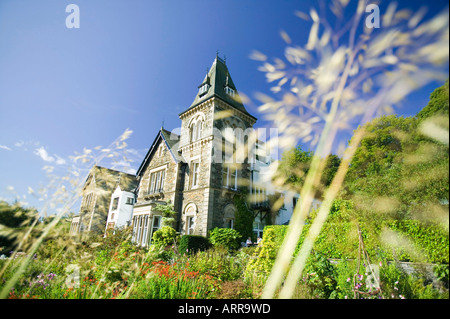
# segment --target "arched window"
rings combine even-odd
[[[203,120],[201,116],[199,116],[193,120],[192,121],[190,124],[189,129],[190,141],[193,142],[199,140],[202,136]]]
[[[197,135],[197,139],[200,139],[202,135],[202,121],[200,121],[202,120],[198,121],[196,127]]]
[[[223,227],[226,228],[234,228],[235,216],[236,209],[234,205],[233,204],[229,204],[224,208]]]
[[[195,225],[197,208],[195,204],[191,203],[186,206],[185,211],[185,222],[186,220],[185,227],[185,233],[189,235],[195,234],[194,233],[195,229]]]

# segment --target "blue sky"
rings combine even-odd
[[[137,168],[160,127],[163,120],[165,129],[173,129],[180,126],[178,115],[192,103],[199,86],[218,49],[220,57],[225,55],[235,86],[253,100],[245,105],[249,112],[258,118],[257,103],[253,98],[255,92],[270,93],[264,74],[257,70],[259,63],[248,58],[251,52],[256,49],[270,57],[283,57],[285,44],[280,36],[280,30],[285,30],[294,42],[303,45],[307,40],[310,25],[294,15],[295,10],[308,11],[315,1],[236,0],[218,1],[196,0],[191,1],[89,0],[52,0],[29,1],[0,0],[0,198],[11,201],[19,195],[26,202],[37,207],[42,204],[27,196],[28,187],[35,189],[48,182],[42,167],[48,164],[63,169],[71,164],[70,155],[98,145],[107,146],[128,128],[134,131],[127,144],[137,157],[131,168]],[[396,113],[408,116],[413,115],[427,103],[430,92],[442,83],[433,83],[410,96]],[[80,29],[67,29],[65,23],[67,14],[64,9],[72,2],[80,7]],[[446,1],[433,1],[426,18],[432,16],[448,5]],[[430,2],[420,1],[400,1],[399,6],[415,10]]]

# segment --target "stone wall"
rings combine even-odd
[[[224,210],[227,205],[232,204],[235,191],[223,187],[223,169],[222,154],[223,148],[222,133],[225,128],[240,128],[243,133],[247,129],[252,127],[254,120],[229,107],[226,103],[214,98],[181,115],[182,123],[180,143],[180,149],[187,165],[184,175],[184,183],[179,228],[182,233],[186,233],[186,222],[185,209],[192,203],[196,205],[195,225],[194,234],[206,236],[208,231],[215,227],[225,227],[224,218]],[[201,138],[195,141],[190,141],[190,127],[192,122],[199,118],[203,118],[202,133]],[[250,172],[248,164],[242,163],[238,170],[238,180],[245,185],[249,185]],[[192,187],[192,170],[194,162],[200,162],[200,167],[197,187]],[[225,141],[229,151],[233,152],[232,144]],[[224,111],[228,112],[224,118]]]
[[[142,203],[148,200],[145,198],[149,191],[150,178],[152,170],[160,168],[165,168],[164,190],[164,194],[172,198],[176,189],[176,185],[178,172],[178,165],[172,156],[166,144],[161,140],[156,146],[156,150],[153,154],[144,171],[140,178],[140,187],[137,199],[137,204]],[[162,147],[161,156],[159,151],[160,145]]]

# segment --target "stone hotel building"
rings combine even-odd
[[[257,182],[259,177],[271,162],[269,156],[256,155],[256,145],[265,146],[252,133],[257,119],[248,113],[241,100],[224,60],[216,56],[211,67],[200,84],[193,102],[179,116],[181,123],[181,130],[179,135],[162,128],[158,131],[155,138],[135,175],[135,183],[125,187],[117,183],[111,187],[109,203],[105,204],[109,211],[102,224],[103,229],[131,225],[133,229],[133,241],[137,244],[145,246],[150,244],[153,232],[161,227],[162,213],[155,209],[156,204],[172,204],[176,213],[176,230],[182,234],[191,234],[207,236],[208,231],[216,227],[233,227],[236,209],[233,203],[233,198],[244,186],[250,194],[259,194],[260,202],[255,205],[248,204],[254,209],[254,232],[261,235],[264,224],[264,214],[268,212],[267,201],[267,188]],[[280,192],[285,201],[274,223],[285,224],[289,219],[298,194]],[[128,206],[132,201],[132,213],[118,204],[126,205],[127,200],[121,199],[132,194],[136,197],[128,200]],[[121,192],[128,192],[126,196]]]

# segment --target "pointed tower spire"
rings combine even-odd
[[[234,108],[255,119],[257,119],[249,114],[245,108],[234,84],[225,61],[219,57],[219,50],[217,50],[215,58],[205,78],[198,87],[199,91],[198,91],[194,100],[190,107],[183,112],[179,114],[180,116],[189,110],[213,97],[221,100],[227,103]]]

